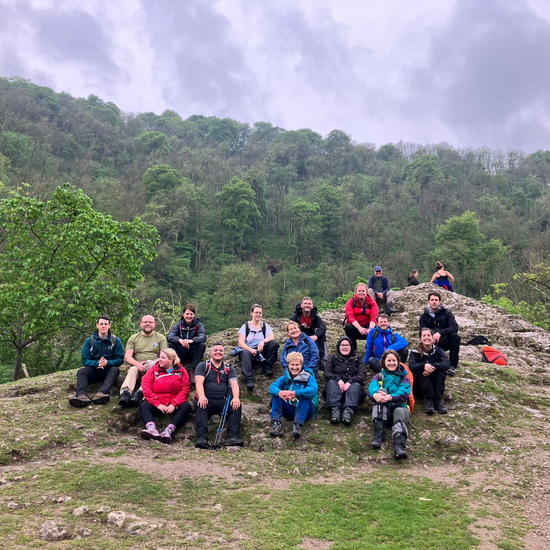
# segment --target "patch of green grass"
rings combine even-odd
[[[477,544],[477,540],[468,529],[473,520],[470,516],[466,502],[451,490],[426,480],[419,483],[385,480],[381,474],[380,480],[368,483],[362,482],[348,482],[331,485],[305,483],[293,485],[284,491],[271,491],[268,501],[251,490],[231,498],[222,522],[238,523],[247,518],[243,526],[254,539],[248,543],[243,541],[243,548],[288,549],[300,544],[303,537],[311,537],[334,542],[331,550],[385,549],[404,550],[420,549],[424,550],[469,549]]]

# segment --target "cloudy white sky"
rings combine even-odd
[[[230,117],[243,122],[267,121],[287,129],[310,128],[324,135],[337,128],[351,134],[354,141],[381,144],[403,140],[421,143],[447,142],[456,147],[518,148],[527,152],[550,148],[550,2],[544,0],[193,0],[0,0],[0,76],[21,76],[43,85],[81,97],[96,94],[127,112],[175,110],[185,118],[193,114]]]

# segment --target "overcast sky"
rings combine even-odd
[[[421,143],[447,142],[456,147],[488,147],[525,150],[550,149],[550,2],[546,0],[233,0],[206,1],[188,0],[0,0],[0,76],[20,76],[81,98],[93,93],[129,112],[175,110],[184,118],[196,114],[230,117],[242,122],[267,121],[287,129],[311,128],[325,136],[334,128],[350,133],[354,141],[381,144],[403,140]]]

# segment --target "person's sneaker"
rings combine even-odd
[[[208,449],[209,447],[209,443],[207,439],[201,438],[202,439],[198,439],[195,445],[196,448],[204,449]]]
[[[456,367],[451,366],[447,371],[447,376],[454,377],[456,374]]]
[[[89,406],[92,402],[87,395],[83,394],[73,397],[72,396],[69,400],[70,405],[74,407],[80,408]]]
[[[273,437],[281,437],[285,434],[284,433],[283,427],[281,422],[277,420],[273,421],[272,422],[272,429],[270,432],[270,436]]]
[[[301,432],[303,425],[302,425],[298,423],[294,423],[292,435],[295,439],[297,439],[301,437]]]
[[[143,392],[140,387],[139,389],[135,391],[130,400],[130,406],[135,407],[139,406],[143,398]]]
[[[251,392],[254,390],[255,386],[254,382],[252,381],[247,381],[246,384],[247,389],[250,393]]]
[[[172,433],[169,429],[165,429],[160,435],[159,439],[161,443],[169,444],[172,440]]]
[[[225,445],[226,447],[231,446],[236,446],[243,447],[244,445],[244,440],[237,438],[233,437],[235,438],[230,438],[225,441]]]
[[[447,414],[448,410],[447,409],[443,403],[442,399],[436,399],[434,403],[434,409],[440,414]]]
[[[97,405],[103,405],[108,403],[110,399],[110,395],[98,391],[92,399],[92,402]]]
[[[330,423],[333,424],[338,424],[341,420],[341,411],[340,407],[333,407],[331,411],[331,416]]]
[[[141,432],[141,437],[145,440],[149,440],[153,439],[156,440],[160,439],[161,436],[155,426],[151,426],[151,427],[143,429]]]
[[[130,407],[131,394],[129,390],[128,389],[124,389],[121,394],[118,403],[118,405],[124,408]]]

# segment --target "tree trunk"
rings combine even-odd
[[[21,376],[22,360],[23,356],[23,352],[24,346],[16,345],[16,358],[14,371],[12,380],[14,381],[18,380]]]

